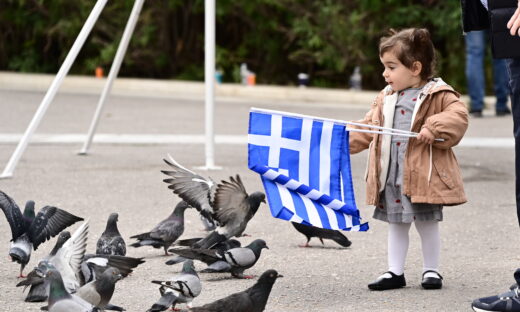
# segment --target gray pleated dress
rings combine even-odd
[[[403,174],[404,160],[407,148],[408,141],[408,137],[398,136],[392,136],[391,143],[389,169],[385,189],[381,192],[379,204],[374,210],[373,218],[391,223],[410,223],[416,221],[442,221],[443,217],[442,209],[442,205],[437,204],[417,203],[411,203],[410,198],[402,194],[401,189],[403,178]],[[410,88],[399,92],[394,115],[393,128],[403,130],[409,131],[411,127],[411,120],[415,104],[422,88]]]

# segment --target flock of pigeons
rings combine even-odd
[[[276,270],[266,270],[253,286],[245,290],[200,307],[192,307],[192,301],[201,293],[202,284],[194,265],[194,259],[203,262],[208,266],[198,273],[230,273],[233,278],[254,278],[243,273],[252,266],[259,260],[262,250],[269,248],[264,240],[258,238],[243,248],[237,238],[243,235],[247,225],[265,199],[265,194],[261,192],[247,193],[239,175],[217,184],[182,166],[170,157],[165,161],[170,170],[161,171],[169,177],[163,180],[181,200],[170,215],[158,224],[149,232],[130,236],[137,241],[129,245],[133,247],[150,246],[163,249],[165,254],[173,253],[177,256],[167,261],[168,265],[183,263],[182,271],[170,279],[151,281],[159,286],[160,297],[146,312],[163,311],[185,302],[189,311],[210,312],[259,312],[264,310],[273,285],[277,278],[282,277]],[[40,309],[55,312],[88,312],[109,310],[126,311],[121,307],[110,303],[117,281],[128,276],[135,268],[145,262],[143,258],[126,257],[127,246],[117,227],[118,213],[113,213],[109,216],[105,230],[97,242],[95,255],[86,252],[89,225],[89,221],[56,207],[46,205],[35,214],[35,204],[32,200],[26,203],[23,213],[13,199],[0,190],[0,205],[11,228],[12,237],[9,255],[12,260],[20,264],[20,278],[24,278],[16,287],[30,288],[24,301],[31,302],[48,302]],[[293,222],[294,227],[307,237],[305,248],[313,237],[333,240],[345,248],[352,244],[340,231],[322,229]],[[209,234],[203,237],[178,240],[184,231],[184,211],[195,207]],[[29,262],[32,250],[36,250],[40,245],[54,236],[58,236],[54,247],[27,276],[23,276],[24,269]],[[80,221],[84,221],[73,234],[64,229]]]

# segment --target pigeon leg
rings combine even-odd
[[[322,238],[320,237],[319,239],[322,244],[323,246],[324,244],[324,242]]]
[[[253,279],[257,276],[253,275],[243,275],[242,278],[245,279]]]
[[[28,277],[23,275],[23,271],[24,267],[22,265],[20,269],[20,273],[18,277],[19,278],[25,278]]]
[[[167,250],[169,248],[165,246],[163,246],[165,254],[165,256],[169,256],[170,255]]]
[[[304,244],[297,245],[300,247],[305,247],[303,248],[307,247],[310,247],[309,242],[310,242],[310,238],[307,238],[307,242]]]
[[[240,236],[243,237],[252,237],[252,236],[246,233],[244,233]]]

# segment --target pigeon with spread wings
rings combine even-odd
[[[176,194],[190,205],[199,211],[202,220],[208,222],[203,222],[206,229],[209,230],[213,230],[216,226],[213,217],[212,197],[215,191],[215,183],[210,179],[206,179],[194,172],[184,167],[177,162],[168,154],[169,160],[163,159],[165,163],[170,166],[170,170],[166,170],[160,171],[171,177],[163,180],[164,182],[169,184],[168,188],[172,190]]]
[[[246,228],[247,224],[255,214],[259,207],[261,202],[265,202],[265,194],[262,192],[255,192],[249,195],[246,191],[239,174],[236,178],[230,177],[230,181],[222,181],[217,187],[213,204],[214,218],[218,222],[219,226],[212,232],[204,238],[191,246],[194,248],[200,248],[207,249],[234,236],[238,237],[242,235]]]
[[[32,249],[36,250],[40,244],[57,235],[63,230],[76,222],[84,219],[76,216],[64,210],[51,206],[44,206],[36,215],[34,209],[35,204],[34,201],[27,201],[23,214],[15,201],[2,191],[0,191],[0,207],[4,213],[9,224],[12,232],[11,246],[9,251],[9,255],[13,261],[19,262],[21,266],[20,273],[20,277],[23,277],[23,270],[29,261],[31,255]]]

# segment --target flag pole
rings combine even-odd
[[[347,121],[327,118],[317,117],[301,114],[274,110],[264,109],[252,107],[250,110],[252,112],[271,114],[301,118],[310,118],[315,120],[331,122],[342,125],[350,125],[373,129],[383,130],[384,131],[364,130],[362,129],[346,128],[348,131],[357,132],[374,133],[379,134],[399,136],[412,137],[417,137],[418,133],[410,131],[403,130],[385,127]],[[444,139],[440,138],[436,138],[435,141],[444,141]]]
[[[252,107],[250,111],[259,113],[274,114],[302,118],[311,118],[315,120],[332,122],[337,124],[346,125],[351,125],[363,127],[389,131],[394,132],[409,134],[413,134],[418,135],[416,133],[409,131],[390,128],[372,125],[362,124],[363,123],[350,122],[342,120],[318,117],[290,112],[286,112],[274,110],[264,109]],[[357,129],[348,129],[354,131]]]

